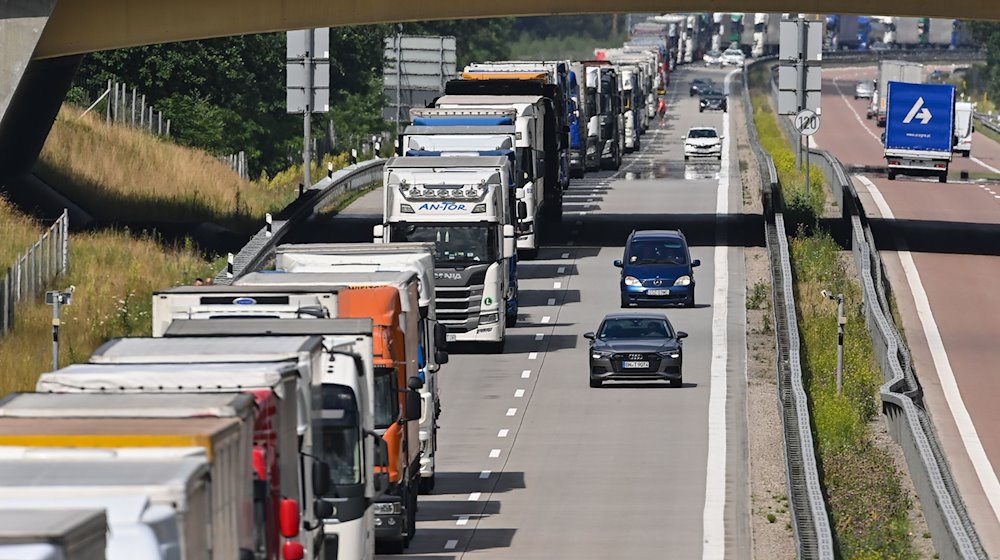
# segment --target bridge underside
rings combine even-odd
[[[949,17],[967,19],[1000,19],[1000,4],[984,0],[950,3],[937,0],[883,0],[875,7],[870,0],[509,0],[503,2],[456,2],[452,0],[424,0],[420,2],[401,2],[395,0],[198,0],[59,0],[35,52],[35,58],[47,58],[141,45],[296,29],[405,21],[616,12],[736,12],[869,14],[876,10],[881,15]]]

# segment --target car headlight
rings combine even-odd
[[[624,279],[624,284],[627,286],[641,286],[642,282],[638,279],[632,276],[626,276]]]
[[[675,286],[686,286],[690,285],[691,281],[691,277],[688,275],[684,275],[677,278],[674,283]]]
[[[488,313],[480,315],[480,323],[483,324],[497,323],[499,320],[499,312],[494,312],[492,313]]]
[[[596,351],[592,351],[591,356],[592,359],[598,359],[607,358],[611,356],[611,353],[609,352]]]
[[[679,351],[673,350],[665,352],[660,352],[660,355],[667,358],[676,359],[680,358],[681,355]]]

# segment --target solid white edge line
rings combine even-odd
[[[725,556],[725,526],[727,429],[726,421],[728,342],[728,247],[716,245],[714,253],[715,279],[713,301],[712,346],[708,411],[708,448],[706,466],[705,499],[703,517],[703,559],[723,560]],[[723,129],[724,133],[721,166],[717,194],[716,215],[723,216],[729,213],[728,201],[730,182],[730,161],[731,135],[729,113],[723,113]],[[727,74],[724,86],[728,96],[735,71]]]
[[[897,251],[909,286],[935,368],[946,400],[967,453],[996,518],[1000,522],[1000,482],[980,440],[977,431],[962,397],[927,296],[911,253],[907,251]],[[893,213],[876,185],[865,176],[855,175],[865,185],[876,204],[884,219],[894,219]]]

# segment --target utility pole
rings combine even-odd
[[[401,82],[401,71],[402,59],[401,55],[402,35],[402,24],[397,24],[396,47],[396,122],[396,134],[398,139],[401,132]]]

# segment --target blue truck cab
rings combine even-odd
[[[701,264],[697,259],[692,260],[685,236],[678,230],[641,230],[632,232],[627,239],[623,259],[614,261],[614,266],[621,269],[620,288],[622,307],[649,305],[680,304],[686,307],[695,307],[695,278],[693,269]]]

